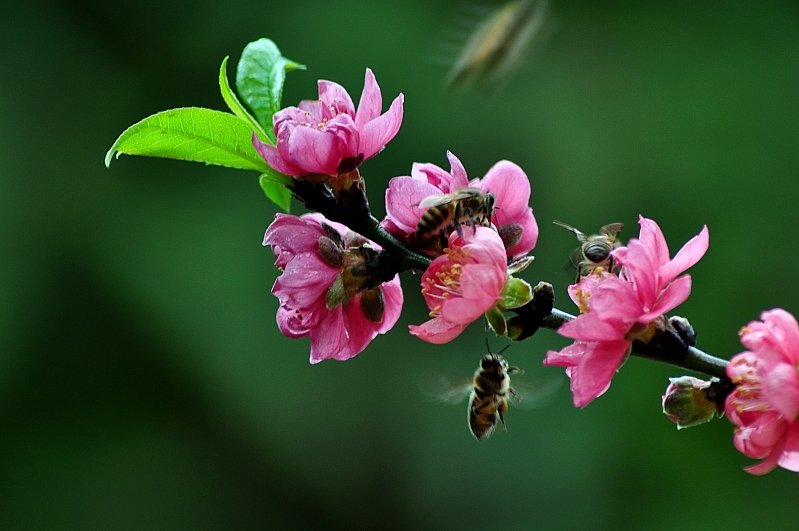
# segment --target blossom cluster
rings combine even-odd
[[[442,248],[421,250],[436,255],[422,277],[422,292],[430,310],[431,319],[419,326],[410,325],[411,333],[430,343],[447,343],[493,307],[507,309],[507,287],[514,284],[508,273],[508,264],[526,255],[535,245],[539,231],[529,203],[530,185],[526,174],[510,161],[499,161],[480,179],[469,180],[462,163],[449,152],[450,172],[432,164],[413,164],[411,175],[391,178],[385,198],[387,215],[379,226],[405,243],[410,243],[427,209],[419,206],[424,199],[440,196],[446,203],[461,190],[470,189],[484,196],[491,193],[495,202],[486,227],[476,225],[470,217],[462,228],[456,220],[440,238],[447,242]],[[310,336],[312,364],[325,359],[345,360],[363,351],[372,339],[392,328],[400,314],[403,297],[397,274],[387,281],[374,281],[382,272],[374,255],[383,251],[377,244],[318,214],[301,216],[278,214],[266,233],[264,245],[271,245],[277,258],[276,266],[284,271],[272,289],[280,301],[277,319],[281,332],[289,338]],[[359,182],[358,165],[378,153],[398,132],[403,116],[403,97],[400,93],[383,115],[381,93],[372,71],[368,70],[357,112],[347,91],[335,82],[319,81],[319,100],[305,101],[276,113],[272,119],[277,140],[275,147],[253,136],[254,146],[272,168],[311,183],[337,183],[344,175]],[[381,311],[370,314],[364,306],[364,298],[381,300]],[[335,243],[330,231],[340,234],[341,244]]]
[[[395,246],[425,258],[419,289],[430,311],[428,322],[409,326],[409,333],[432,344],[446,343],[459,336],[468,325],[483,316],[497,334],[523,340],[533,332],[510,334],[503,312],[516,311],[515,321],[530,313],[529,306],[534,303],[531,286],[513,275],[528,266],[540,232],[530,205],[530,183],[523,169],[510,161],[499,161],[480,178],[469,179],[461,160],[448,151],[449,171],[431,163],[413,163],[410,174],[391,178],[385,193],[385,219],[373,220],[364,196],[359,204],[353,191],[366,191],[358,167],[381,151],[398,132],[403,118],[403,94],[399,94],[383,114],[381,93],[372,70],[368,70],[357,111],[346,89],[331,81],[319,81],[319,97],[274,114],[275,146],[253,135],[253,146],[273,169],[296,179],[292,192],[308,206],[319,204],[302,192],[301,182],[338,202],[352,201],[369,216],[346,226],[320,212],[301,216],[278,214],[265,233],[264,245],[271,246],[281,272],[271,291],[280,301],[276,319],[281,332],[289,338],[309,337],[311,364],[328,359],[346,360],[362,352],[377,335],[387,333],[399,320],[404,298],[399,278],[401,258]],[[609,389],[612,378],[636,347],[657,348],[669,337],[677,339],[677,350],[687,354],[696,338],[685,319],[665,316],[689,297],[692,283],[685,271],[698,262],[709,248],[709,234],[706,226],[672,257],[664,236],[656,221],[639,216],[640,235],[622,246],[614,241],[598,262],[584,248],[577,281],[567,289],[580,315],[560,325],[557,333],[575,341],[559,351],[548,351],[543,365],[566,367],[575,407],[584,407]],[[760,475],[778,466],[799,472],[799,325],[789,313],[779,309],[763,313],[761,321],[752,322],[739,333],[747,351],[735,356],[726,367],[727,379],[673,378],[663,397],[663,412],[680,428],[698,425],[725,413],[735,425],[734,446],[747,456],[764,460],[747,470]],[[570,228],[584,244],[589,240],[578,230]],[[377,234],[383,246],[364,236]]]

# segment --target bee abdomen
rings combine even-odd
[[[599,264],[604,262],[609,258],[611,250],[610,246],[604,242],[599,241],[595,242],[590,242],[584,246],[583,251],[585,258],[593,263]]]

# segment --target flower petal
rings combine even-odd
[[[345,325],[345,321],[342,307],[341,306],[329,312],[328,316],[315,328],[310,331],[310,340],[311,344],[310,355],[310,362],[314,364],[327,359],[332,359],[346,347],[348,339],[348,332]]]
[[[257,135],[254,131],[251,139],[256,150],[271,168],[281,173],[292,176],[300,176],[307,173],[297,166],[286,160],[281,156],[276,147],[262,142],[258,139]]]
[[[576,407],[583,408],[594,399],[605,393],[610,386],[612,378],[624,359],[630,346],[629,342],[622,340],[617,341],[602,341],[589,343],[586,354],[578,365],[572,368],[571,375],[571,389],[573,393],[573,402]]]
[[[407,234],[414,233],[421,218],[427,210],[418,206],[421,201],[427,197],[440,194],[440,190],[429,183],[409,177],[395,177],[390,180],[386,195],[386,207],[387,217],[393,221],[395,225]]]
[[[661,267],[669,262],[670,255],[666,240],[661,230],[655,221],[639,215],[639,222],[640,228],[639,239],[646,249],[649,249],[653,256],[656,267]]]
[[[443,344],[450,341],[462,333],[467,325],[449,322],[440,317],[437,317],[427,321],[421,325],[409,325],[409,329],[411,334],[427,342],[434,344]]]
[[[452,191],[463,189],[468,187],[469,185],[467,174],[464,167],[459,159],[449,151],[447,151],[447,157],[450,163],[450,173],[452,177],[451,186]]]
[[[520,167],[512,162],[504,160],[493,165],[484,176],[479,187],[483,192],[491,192],[495,196],[496,204],[501,211],[497,213],[512,219],[523,214],[529,208],[530,184],[528,177]]]
[[[709,233],[706,225],[701,232],[686,243],[675,256],[674,259],[662,266],[659,271],[661,287],[665,286],[680,274],[698,262],[708,249],[709,241]]]
[[[381,92],[371,68],[366,68],[364,85],[357,111],[355,115],[355,122],[358,127],[362,127],[379,116],[382,110],[382,99]]]
[[[351,118],[355,119],[355,108],[351,98],[347,91],[339,84],[331,81],[319,80],[318,83],[319,101],[323,104],[321,107],[326,110],[332,105],[335,109],[331,114],[334,116],[345,112]]]
[[[372,120],[360,127],[360,141],[358,145],[358,154],[363,154],[364,159],[369,159],[381,150],[398,132],[402,122],[403,116],[403,106],[404,98],[403,94],[399,94],[392,103],[388,111],[382,115]]]

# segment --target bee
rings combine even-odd
[[[572,262],[577,268],[577,282],[591,273],[597,268],[601,267],[613,273],[614,263],[611,253],[619,245],[617,238],[623,227],[623,223],[614,223],[603,226],[598,235],[587,236],[582,232],[575,228],[561,222],[554,221],[555,224],[566,229],[575,234],[581,245],[572,255]]]
[[[524,371],[517,367],[510,366],[505,358],[500,355],[511,345],[508,345],[497,354],[492,353],[489,347],[489,353],[483,357],[473,379],[474,384],[470,396],[468,408],[468,419],[471,432],[477,440],[481,441],[488,438],[497,426],[498,420],[502,425],[507,432],[504,416],[508,408],[508,398],[522,399],[510,386],[510,374],[523,374]]]
[[[475,188],[465,188],[450,194],[436,195],[428,197],[421,201],[418,206],[427,209],[418,223],[414,236],[417,241],[425,241],[437,234],[445,242],[447,234],[452,230],[456,230],[459,235],[463,236],[461,224],[468,223],[473,229],[477,224],[489,227],[493,215],[495,198],[491,192],[485,193]]]
[[[468,39],[448,75],[447,82],[450,86],[480,85],[486,87],[495,86],[507,80],[531,48],[534,41],[542,39],[543,29],[547,20],[548,4],[547,0],[511,0],[493,12],[477,25]]]

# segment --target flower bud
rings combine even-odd
[[[710,421],[714,415],[722,416],[723,411],[715,401],[709,399],[708,393],[713,385],[719,382],[718,378],[713,378],[709,381],[704,381],[688,375],[676,378],[670,378],[670,384],[662,398],[663,411],[671,421],[675,423],[678,429],[692,427]]]

